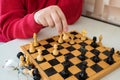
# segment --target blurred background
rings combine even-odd
[[[83,11],[82,15],[83,14],[85,16],[94,18],[100,20],[114,24],[116,24],[120,26],[120,0],[84,0]]]

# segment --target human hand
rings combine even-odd
[[[36,23],[41,24],[44,26],[54,27],[55,26],[58,32],[59,33],[66,32],[68,29],[67,21],[64,14],[61,9],[57,6],[53,5],[55,6],[50,6],[46,8],[40,10],[34,14],[34,18]]]

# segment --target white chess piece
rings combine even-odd
[[[102,35],[99,36],[99,41],[98,43],[101,47],[102,45],[102,39],[103,39]]]
[[[71,35],[71,37],[70,44],[74,44],[75,43],[74,39],[74,35]]]
[[[32,42],[30,44],[29,51],[30,53],[34,53],[36,51]]]
[[[35,47],[39,45],[39,44],[37,40],[37,34],[35,33],[34,32],[33,37],[34,41],[33,44]]]
[[[39,49],[38,48],[38,53],[37,60],[39,61],[43,61],[43,59],[44,59],[42,55],[42,51]]]
[[[59,54],[58,49],[57,51],[58,45],[56,43],[54,46],[53,55],[55,55],[55,56]]]
[[[87,32],[84,28],[82,31],[82,33],[81,40],[84,41],[86,40],[86,36]]]
[[[60,33],[60,36],[58,40],[59,43],[63,43],[62,33],[61,35]]]
[[[69,35],[68,37],[67,33],[63,32],[63,40],[65,40],[69,39]]]

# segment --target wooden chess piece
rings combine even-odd
[[[34,53],[36,51],[34,47],[32,41],[30,44],[29,51],[30,53]]]
[[[69,77],[70,73],[68,69],[70,67],[71,63],[69,62],[68,55],[65,55],[65,59],[64,57],[65,61],[63,63],[63,72],[62,70],[61,75],[65,78]]]
[[[25,74],[28,74],[29,73],[29,69],[26,68],[21,71]]]
[[[36,67],[33,71],[33,79],[36,80],[41,80],[41,75],[39,73],[38,69]]]
[[[69,35],[68,37],[67,33],[63,32],[63,40],[65,40],[69,39]]]
[[[87,62],[85,61],[83,62],[82,63],[82,68],[80,73],[79,74],[79,80],[86,80],[88,76],[87,71],[86,73],[87,66]]]
[[[81,60],[84,61],[86,59],[86,55],[85,57],[87,51],[85,47],[86,46],[81,46],[79,50],[81,53],[81,55],[77,57]]]
[[[98,43],[101,47],[102,45],[102,39],[103,39],[102,35],[99,36],[99,41]]]
[[[24,56],[20,56],[20,61],[19,65],[20,67],[24,67],[25,65]]]
[[[97,42],[97,37],[95,35],[93,38],[93,43],[92,41],[90,45],[94,48],[97,48],[99,45],[95,42]]]
[[[74,35],[71,34],[71,37],[70,44],[74,44],[75,43],[74,39]]]
[[[32,69],[28,71],[28,74],[31,76],[33,76],[33,73],[34,69]]]
[[[34,42],[33,43],[35,47],[39,45],[38,41],[37,40],[37,34],[35,32],[33,35]]]
[[[86,37],[87,31],[83,29],[82,32],[81,40],[84,41],[86,40]]]
[[[62,33],[61,33],[59,38],[58,43],[63,43]]]
[[[30,64],[29,56],[27,54],[26,57],[26,62],[25,66],[29,66]]]
[[[42,55],[42,51],[39,49],[38,48],[38,53],[37,60],[39,61],[43,61],[43,59],[44,59]]]
[[[55,55],[55,56],[59,54],[58,49],[57,51],[58,45],[56,43],[54,46],[53,55]]]
[[[114,48],[110,48],[112,49],[109,51],[108,59],[107,57],[106,62],[110,65],[112,65],[115,61],[113,56],[115,52]]]

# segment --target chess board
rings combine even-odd
[[[28,55],[31,61],[38,69],[43,79],[44,80],[75,80],[79,80],[79,74],[81,71],[82,64],[83,60],[81,60],[77,57],[81,55],[80,48],[81,46],[85,46],[85,48],[87,51],[85,60],[88,64],[87,65],[86,74],[87,72],[88,76],[86,80],[100,80],[100,79],[119,67],[120,67],[120,55],[119,57],[117,53],[114,53],[113,57],[115,61],[112,65],[109,65],[106,61],[106,59],[108,56],[109,55],[108,52],[110,49],[110,48],[103,46],[99,46],[96,48],[94,48],[90,45],[92,41],[92,39],[88,38],[84,41],[80,41],[81,35],[82,34],[76,31],[72,31],[68,33],[75,35],[74,39],[75,43],[71,45],[69,42],[70,41],[64,41],[63,43],[59,44],[58,43],[59,36],[54,36],[51,38],[49,38],[42,40],[39,41],[39,46],[35,47],[36,51],[37,52],[31,53],[29,51],[29,44],[28,44],[21,46],[21,51],[26,55]],[[63,69],[64,55],[68,55],[69,60],[71,65],[68,70],[70,74],[69,77],[65,78],[61,75],[61,72]],[[37,61],[36,57],[38,56],[37,49],[41,49],[42,50],[42,54],[44,58],[43,62]],[[95,55],[94,51],[99,51],[100,55],[99,54],[100,61],[97,63],[95,63],[92,59]],[[52,53],[54,44],[56,44],[57,42],[58,46],[59,55],[55,56]]]

